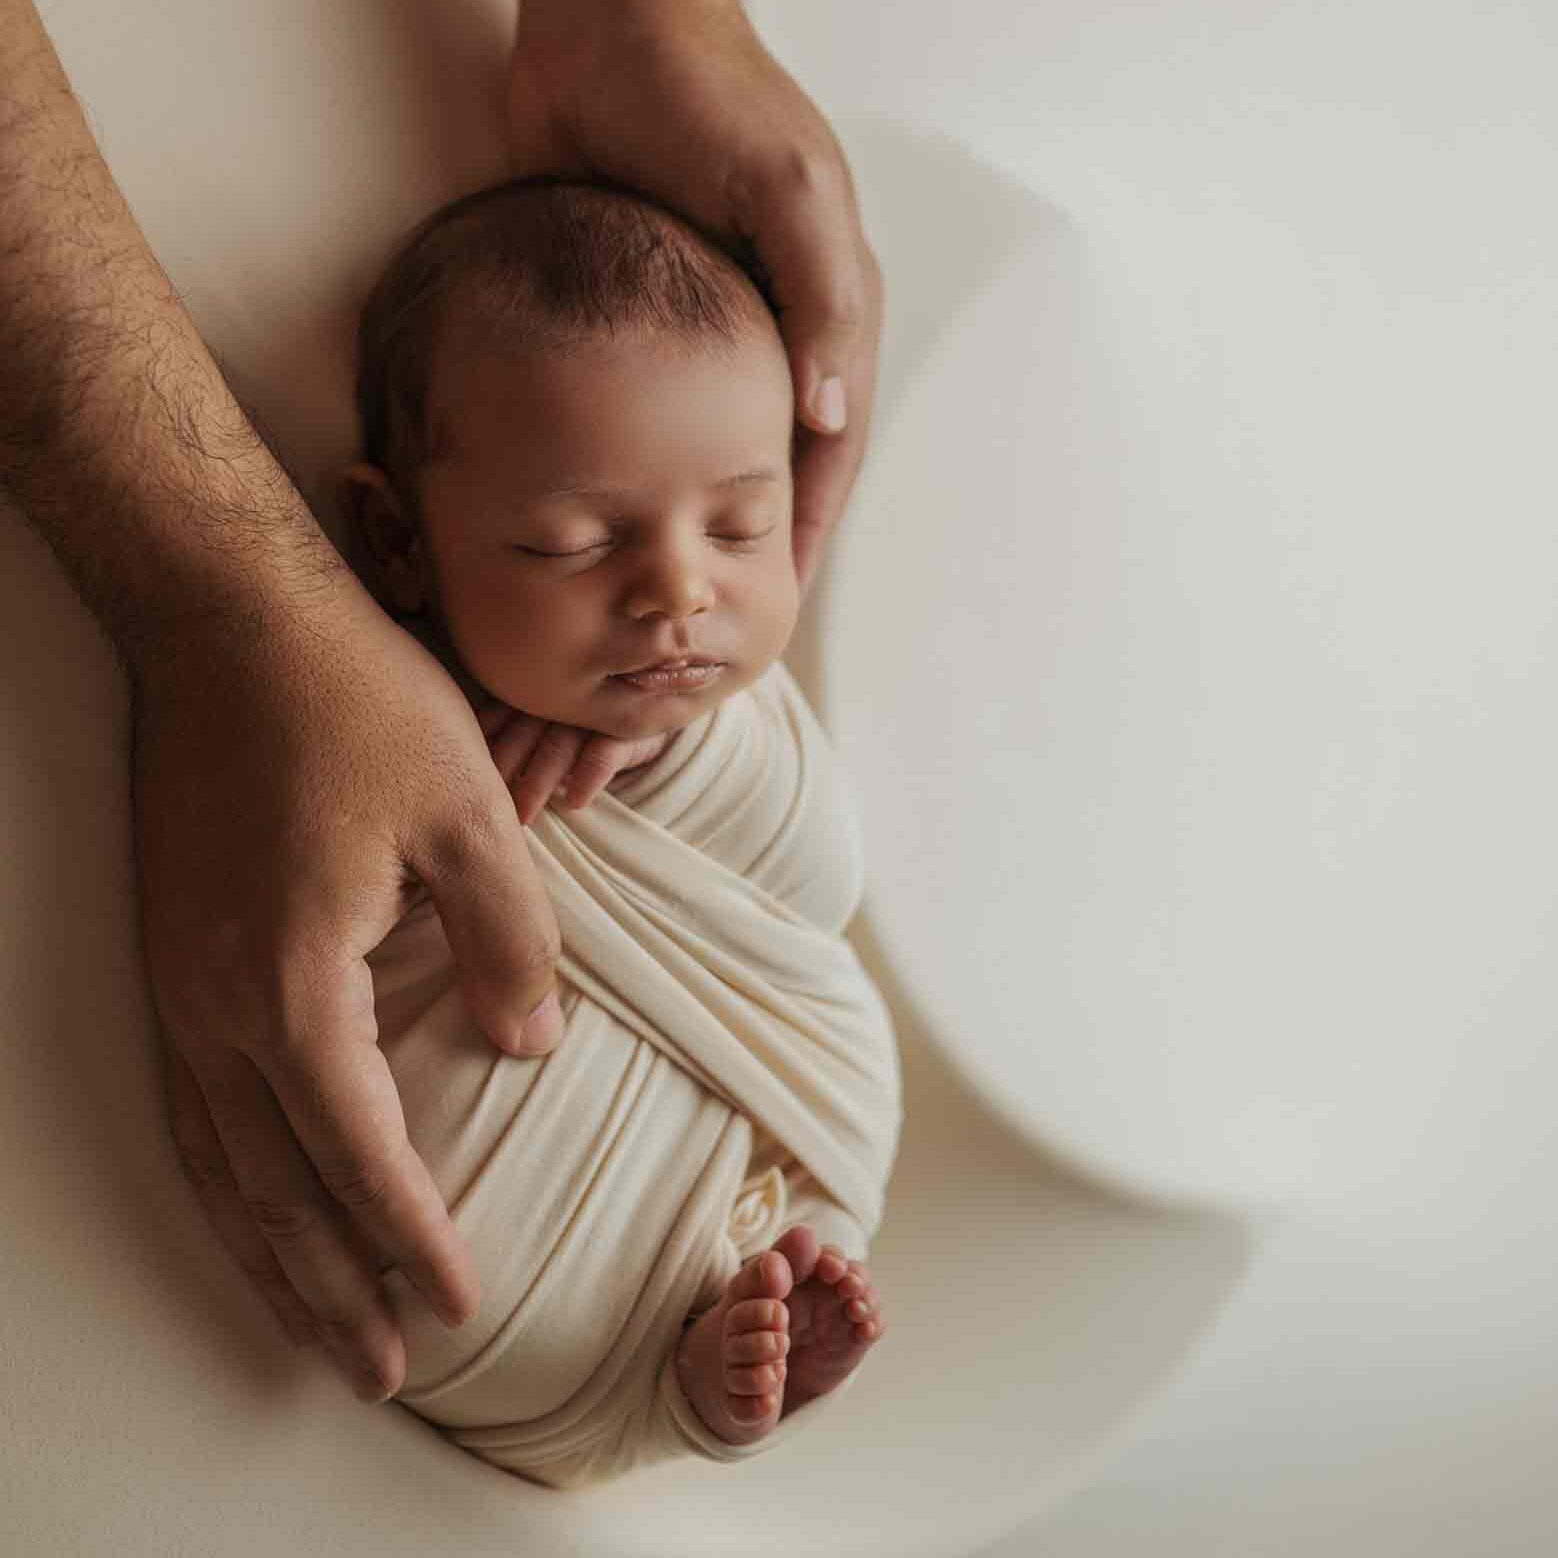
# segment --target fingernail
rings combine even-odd
[[[845,392],[841,378],[831,374],[823,380],[814,393],[812,404],[813,415],[828,432],[839,432],[845,427],[847,418]]]
[[[562,1035],[563,1021],[558,995],[555,989],[532,1011],[526,1021],[523,1038],[526,1050],[531,1053],[544,1053],[555,1047]]]

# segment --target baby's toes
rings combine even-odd
[[[835,1292],[839,1299],[847,1305],[851,1301],[863,1297],[870,1284],[868,1274],[860,1262],[850,1261],[844,1274],[833,1284]]]
[[[836,1284],[835,1290],[841,1300],[844,1317],[852,1324],[854,1337],[860,1344],[878,1340],[885,1329],[879,1311],[879,1294],[863,1263],[851,1260],[849,1272]]]
[[[756,1365],[781,1362],[787,1355],[791,1346],[789,1334],[781,1330],[761,1329],[727,1337],[724,1354],[727,1366]]]
[[[787,1372],[787,1365],[782,1361],[753,1367],[727,1366],[725,1370],[725,1388],[732,1396],[761,1398],[781,1392]]]
[[[752,1299],[732,1305],[727,1314],[724,1344],[724,1384],[728,1395],[739,1399],[730,1404],[733,1415],[752,1421],[778,1411],[787,1372],[786,1357],[790,1344],[787,1307],[781,1302],[769,1299]]]
[[[819,1280],[830,1287],[835,1285],[850,1269],[851,1263],[837,1246],[829,1244],[821,1246],[814,1275]]]
[[[788,1308],[782,1301],[766,1298],[757,1298],[734,1303],[727,1312],[722,1352],[726,1371],[729,1389],[736,1394],[759,1394],[774,1387],[784,1376],[784,1360],[790,1346]]]
[[[781,1300],[765,1297],[755,1297],[732,1303],[727,1311],[724,1330],[724,1342],[727,1350],[736,1338],[753,1333],[772,1332],[787,1335],[789,1328],[789,1317],[787,1305]]]
[[[872,1342],[878,1340],[885,1331],[885,1323],[879,1310],[879,1295],[875,1286],[870,1286],[863,1295],[848,1302],[845,1306],[845,1316],[854,1323],[856,1339],[862,1342]]]

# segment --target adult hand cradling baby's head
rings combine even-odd
[[[797,418],[793,548],[802,597],[814,579],[827,536],[840,517],[862,461],[874,398],[883,304],[882,275],[863,229],[850,171],[837,140],[814,104],[768,54],[735,0],[649,0],[528,0],[522,5],[507,99],[514,171],[604,175],[645,191],[743,254],[754,253],[769,278],[794,385]]]

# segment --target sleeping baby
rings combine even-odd
[[[380,1041],[399,1090],[408,1128],[478,1266],[482,1307],[459,1331],[445,1330],[396,1271],[385,1279],[408,1349],[402,1401],[459,1445],[506,1470],[564,1488],[684,1454],[731,1461],[772,1448],[838,1396],[885,1327],[864,1257],[879,1225],[901,1119],[898,1058],[887,1010],[842,933],[864,890],[854,799],[818,725],[781,658],[799,611],[791,542],[792,379],[771,308],[747,271],[681,221],[631,192],[596,183],[532,178],[478,193],[437,212],[410,235],[377,285],[361,318],[358,393],[365,459],[342,482],[358,567],[381,601],[443,661],[478,711],[505,779],[515,780],[508,721],[548,722],[636,742],[652,756],[616,776],[588,808],[538,810],[525,836],[558,919],[562,1036],[548,1053],[516,1058],[496,1051],[465,1011],[452,954],[428,894],[412,883],[404,916],[370,957]]]

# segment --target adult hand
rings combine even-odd
[[[184,629],[177,647],[134,663],[134,811],[144,947],[166,1041],[172,1134],[213,1226],[298,1341],[317,1333],[367,1399],[382,1399],[404,1382],[405,1347],[378,1279],[396,1265],[449,1325],[471,1316],[479,1300],[477,1275],[428,1170],[409,1142],[395,1084],[377,1041],[371,973],[364,960],[425,884],[449,938],[471,1015],[497,1047],[515,1055],[551,1048],[561,1024],[552,995],[551,1030],[521,1020],[551,991],[558,933],[511,802],[468,704],[441,665],[344,577],[315,585],[270,621]]]
[[[296,1336],[319,1334],[351,1374],[366,1364],[379,1397],[404,1381],[404,1346],[377,1279],[392,1264],[452,1323],[471,1315],[479,1297],[475,1271],[426,1168],[408,1142],[397,1093],[377,1041],[367,954],[410,903],[409,872],[431,889],[474,1020],[502,1050],[524,1053],[550,1048],[562,1023],[556,1000],[525,1022],[552,987],[558,928],[507,793],[464,696],[435,658],[383,615],[319,531],[301,498],[243,415],[113,181],[31,0],[0,1],[0,489],[44,536],[125,659],[132,691],[135,836],[143,949],[167,1049],[167,1088],[176,1144],[216,1231]]]
[[[804,597],[861,465],[874,398],[883,303],[882,274],[864,233],[848,164],[826,121],[793,79],[766,52],[736,0],[522,0],[508,94],[511,151],[516,173],[600,174],[641,190],[719,239],[754,254],[770,278],[796,391],[794,551]]]

